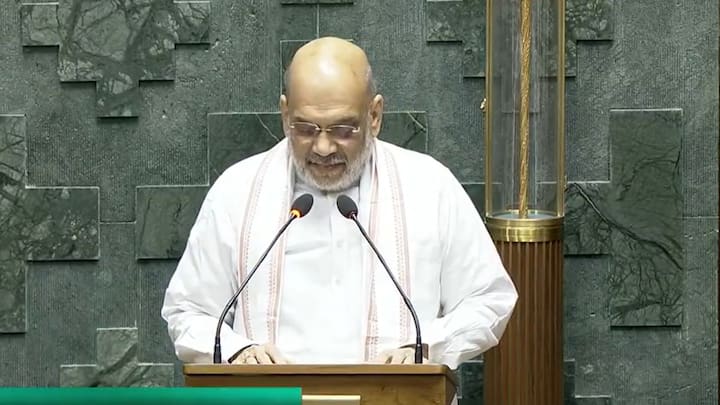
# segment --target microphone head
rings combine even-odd
[[[303,217],[309,212],[312,207],[314,200],[312,194],[306,193],[296,199],[293,203],[291,207],[291,214],[297,218]]]
[[[339,195],[336,201],[338,209],[343,216],[347,218],[352,218],[357,215],[358,209],[356,203],[349,197],[345,195]]]

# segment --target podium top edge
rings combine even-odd
[[[209,375],[278,375],[282,374],[303,375],[387,375],[443,375],[457,385],[457,378],[447,365],[441,364],[310,364],[280,364],[258,365],[218,364],[189,363],[183,365],[183,372],[186,376]]]

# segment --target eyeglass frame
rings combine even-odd
[[[295,121],[288,124],[291,131],[295,129],[295,125],[300,124],[316,127],[311,139],[302,135],[297,138],[306,140],[313,139],[319,135],[320,133],[325,132],[329,135],[338,140],[345,141],[353,139],[361,130],[361,126],[356,126],[344,124],[335,124],[324,127],[322,127],[315,123],[304,121]],[[337,138],[333,133],[333,128],[348,128],[352,130],[349,136]],[[298,134],[290,132],[296,136]]]

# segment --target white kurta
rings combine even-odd
[[[336,207],[337,193],[327,194],[314,190],[305,184],[296,184],[294,199],[305,193],[311,193],[315,199],[310,213],[302,219],[302,225],[289,229],[286,252],[285,277],[281,294],[280,318],[277,344],[287,357],[298,363],[355,363],[363,356],[361,340],[362,334],[362,265],[364,239],[353,222],[341,216]],[[357,186],[343,192],[357,202],[359,190]],[[312,342],[315,347],[309,351],[307,342]]]
[[[295,221],[255,275],[224,324],[222,332],[223,361],[247,344],[271,342],[294,363],[359,363],[370,360],[381,351],[415,342],[413,322],[394,287],[353,222],[340,216],[335,204],[336,194],[325,194],[293,180],[285,139],[269,151],[237,163],[223,173],[209,191],[188,239],[188,244],[167,289],[162,312],[179,359],[186,362],[211,362],[216,321],[223,307],[285,219],[289,201],[308,191],[315,199],[310,214]],[[344,192],[359,204],[359,219],[369,231],[395,275],[406,290],[420,318],[423,342],[429,344],[431,361],[454,367],[496,345],[502,335],[518,295],[472,202],[449,170],[431,157],[378,141],[371,163],[356,186]]]

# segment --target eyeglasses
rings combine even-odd
[[[293,135],[299,138],[308,140],[313,138],[320,134],[324,130],[329,135],[338,140],[348,140],[354,137],[358,133],[360,132],[360,128],[349,125],[344,125],[340,124],[336,125],[332,125],[325,128],[321,128],[317,124],[306,122],[292,122],[289,126]]]

